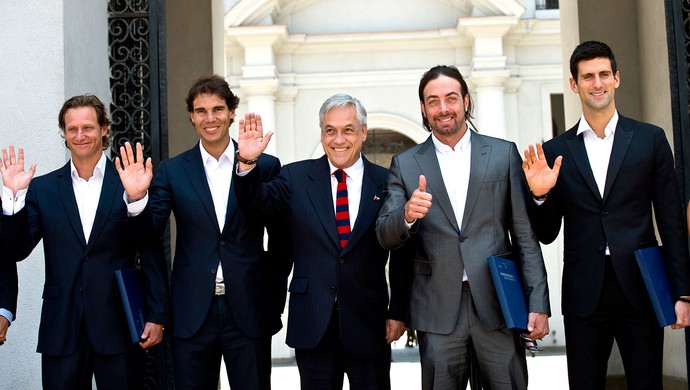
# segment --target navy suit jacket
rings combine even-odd
[[[285,231],[292,233],[294,266],[290,289],[287,345],[301,349],[314,349],[323,337],[330,321],[336,297],[340,312],[339,323],[342,345],[350,353],[361,356],[384,357],[390,348],[386,343],[386,321],[388,317],[404,321],[406,305],[395,300],[405,295],[397,295],[396,288],[401,284],[391,280],[394,298],[389,315],[389,300],[385,269],[389,253],[379,245],[374,229],[376,219],[383,200],[388,170],[364,159],[364,172],[360,205],[357,218],[346,247],[341,250],[337,232],[331,184],[331,174],[327,158],[323,155],[320,159],[297,162],[283,167],[277,179],[260,186],[256,168],[244,177],[234,176],[236,193],[241,207],[249,212],[272,214],[285,213]]]
[[[18,284],[17,267],[16,262],[10,261],[0,261],[0,307],[9,311],[13,314],[15,321],[17,316],[16,307],[17,309]]]
[[[608,243],[613,269],[629,302],[634,308],[651,310],[650,302],[633,251],[657,244],[653,222],[654,215],[663,245],[672,290],[676,296],[690,295],[690,271],[688,265],[687,235],[671,150],[662,128],[620,116],[616,128],[603,196],[597,187],[584,144],[583,135],[577,135],[577,125],[562,135],[542,145],[550,167],[559,155],[564,157],[557,183],[542,206],[532,206],[531,215],[535,231],[542,243],[550,243],[558,236],[562,219],[564,226],[564,257],[562,293],[562,313],[567,316],[583,317],[592,313],[597,305],[604,280],[605,248]]]
[[[132,344],[114,272],[119,269],[134,267],[137,250],[141,253],[141,264],[145,277],[146,321],[164,324],[167,310],[167,285],[165,277],[165,264],[162,258],[153,256],[150,248],[161,243],[143,239],[144,235],[134,229],[128,221],[126,205],[123,201],[124,190],[113,163],[107,160],[98,206],[88,244],[85,239],[73,188],[69,163],[57,170],[32,180],[27,193],[25,207],[13,216],[2,216],[3,244],[14,260],[25,259],[42,238],[45,255],[45,282],[37,351],[45,354],[62,356],[71,354],[76,350],[80,332],[85,331],[94,350],[102,354],[117,354],[129,351]]]
[[[225,224],[222,232],[219,227],[198,144],[189,150],[161,163],[149,191],[149,203],[151,210],[153,228],[159,235],[164,232],[170,212],[174,213],[177,235],[171,280],[171,303],[173,335],[180,338],[189,338],[195,335],[205,320],[213,298],[216,275],[219,261],[221,262],[226,290],[225,298],[239,327],[246,336],[252,338],[269,337],[281,328],[280,316],[284,307],[286,294],[286,283],[289,267],[286,254],[281,252],[280,245],[276,244],[269,219],[250,218],[238,208],[233,189],[229,190]],[[259,159],[261,167],[260,180],[267,181],[278,174],[280,167],[279,159],[269,155],[262,155]],[[263,243],[265,223],[269,223],[269,251],[265,253]],[[287,262],[288,266],[281,266],[281,261]]]

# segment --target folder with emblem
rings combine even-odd
[[[637,250],[634,253],[640,270],[659,324],[662,328],[663,327],[676,323],[675,308],[675,303],[671,291],[669,283],[664,259],[661,247],[656,246]]]
[[[521,274],[516,263],[513,261],[501,256],[490,256],[488,259],[488,264],[507,328],[514,329],[526,330],[528,321],[528,312],[525,294],[521,278]]]
[[[141,269],[134,268],[115,270],[115,274],[125,313],[132,342],[137,343],[141,341],[140,337],[144,330],[145,323],[144,304],[142,289],[142,273]]]

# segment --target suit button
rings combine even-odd
[[[221,246],[223,246],[227,243],[225,241],[221,240],[220,243]]]
[[[336,288],[333,286],[330,287],[330,292],[333,293],[337,292],[336,291]]]
[[[338,260],[339,264],[344,264],[345,262],[343,258],[339,258]]]
[[[609,212],[604,210],[601,214],[603,218],[604,217],[606,216],[610,213]]]
[[[88,255],[87,257],[86,255],[84,258],[84,261],[88,261],[89,259]]]
[[[217,272],[217,268],[216,270],[215,268],[211,270],[212,275],[213,274],[216,274]]]
[[[464,242],[467,238],[466,236],[460,236],[459,239],[460,242]]]

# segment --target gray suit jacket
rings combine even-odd
[[[473,132],[471,136],[471,163],[469,184],[463,219],[460,224],[456,219],[445,186],[431,137],[424,142],[394,157],[389,174],[387,194],[377,221],[377,235],[382,246],[387,249],[397,248],[409,240],[416,252],[409,270],[411,274],[411,289],[409,326],[420,331],[442,334],[450,334],[456,326],[460,305],[463,268],[466,270],[477,312],[483,325],[490,331],[506,326],[487,264],[487,256],[512,253],[521,263],[530,312],[550,313],[546,273],[539,244],[530,224],[527,211],[529,193],[521,166],[522,161],[514,143],[478,134]],[[404,219],[404,206],[418,186],[420,175],[426,175],[427,191],[433,195],[432,206],[426,216],[407,229]]]

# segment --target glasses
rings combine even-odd
[[[525,349],[533,353],[541,351],[538,347],[537,342],[536,340],[533,340],[529,338],[523,333],[522,332],[519,336],[520,343],[524,349]]]

